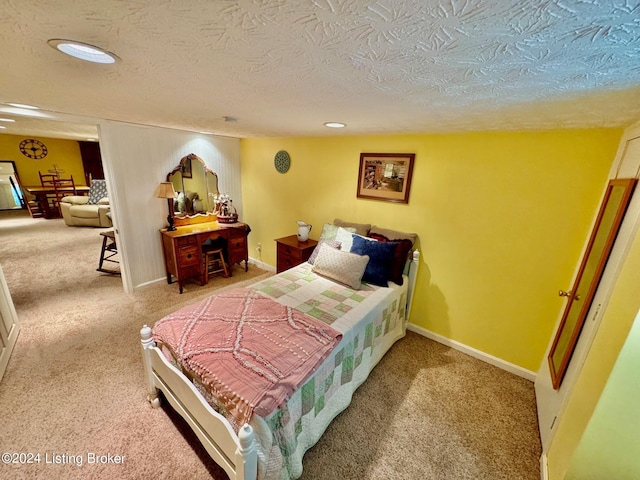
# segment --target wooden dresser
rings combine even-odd
[[[298,241],[297,235],[286,236],[275,240],[277,244],[277,273],[284,271],[308,260],[311,254],[318,243],[316,240],[309,239],[308,241],[304,242]]]
[[[226,242],[226,252],[229,266],[245,261],[245,272],[248,267],[248,258],[247,237],[250,230],[249,226],[243,223],[223,224],[216,222],[209,222],[177,227],[175,231],[160,230],[163,248],[167,279],[167,283],[172,283],[172,276],[178,282],[180,294],[183,292],[183,286],[186,279],[196,279],[202,286],[207,282],[204,269],[203,246],[207,240],[214,241],[223,238]]]

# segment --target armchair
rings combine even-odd
[[[112,222],[109,214],[110,210],[106,187],[106,180],[100,179],[98,180],[92,180],[88,196],[66,196],[61,199],[60,204],[63,218],[66,225],[73,226],[112,227]]]

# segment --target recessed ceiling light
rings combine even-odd
[[[203,131],[199,131],[198,133],[206,135],[213,135],[213,132]]]
[[[0,118],[0,122],[15,122],[15,120],[13,119],[4,118]]]
[[[328,122],[324,123],[324,126],[331,128],[343,128],[347,125],[346,124],[339,122]]]
[[[39,108],[40,107],[25,104],[15,103],[7,103],[7,105],[14,106],[12,107],[27,109],[38,110]]]
[[[112,53],[95,46],[88,44],[71,40],[59,39],[50,39],[47,43],[52,47],[66,54],[79,59],[95,63],[106,64],[111,64],[120,60],[118,56]]]
[[[6,127],[1,125],[0,124],[0,129],[6,129]]]

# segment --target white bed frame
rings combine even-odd
[[[140,332],[144,363],[148,386],[148,399],[154,408],[158,408],[160,404],[159,391],[162,391],[165,397],[175,410],[186,420],[213,460],[225,470],[231,480],[257,480],[257,448],[252,427],[247,424],[241,427],[237,435],[227,420],[210,406],[187,377],[174,367],[156,345],[152,337],[152,328],[144,324]],[[405,320],[408,320],[413,298],[419,262],[419,252],[415,250],[404,271],[409,279],[406,314]]]

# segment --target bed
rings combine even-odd
[[[310,261],[242,289],[233,289],[183,308],[162,319],[152,328],[145,325],[140,332],[150,403],[157,408],[160,404],[159,391],[191,427],[213,460],[223,468],[232,480],[296,479],[302,475],[302,455],[318,441],[331,421],[350,404],[353,394],[392,345],[406,334],[406,323],[413,295],[419,260],[419,252],[412,248],[405,255],[401,271],[396,274],[396,281],[380,282],[388,286],[361,281],[362,272],[356,284],[341,277],[338,283],[331,270],[322,270],[336,258],[344,259],[346,253],[363,256],[356,246],[371,239],[342,228],[337,238],[347,239],[348,250],[336,254],[346,243],[330,239],[321,242]],[[205,337],[193,333],[211,320],[223,316],[221,306],[229,304],[229,311],[246,311],[255,301],[259,311],[266,305],[288,312],[290,321],[295,314],[306,327],[312,320],[327,326],[326,331],[336,333],[317,355],[309,370],[295,372],[302,381],[287,390],[283,387],[263,402],[243,402],[247,397],[243,391],[229,403],[227,379],[214,382],[206,376],[214,362],[202,368],[200,351],[216,349],[201,347]],[[194,364],[179,358],[188,336],[198,338],[198,353],[186,357],[199,359]],[[221,338],[236,335],[240,328],[221,325],[215,327]],[[230,341],[239,345],[239,334]],[[243,333],[249,328],[243,323]]]

